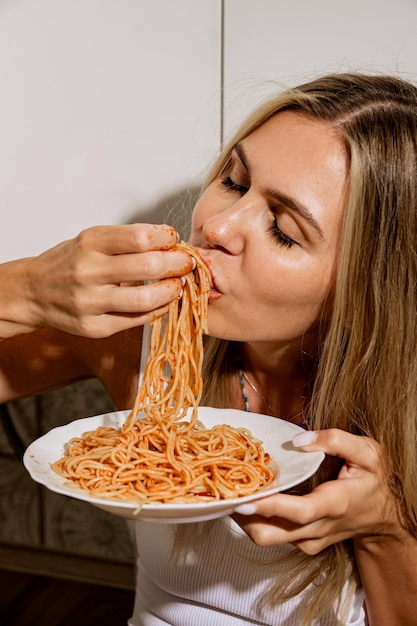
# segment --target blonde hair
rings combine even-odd
[[[385,455],[387,481],[396,499],[403,524],[412,535],[417,536],[417,456],[416,435],[417,399],[417,88],[398,77],[346,73],[323,76],[296,88],[292,88],[262,104],[239,129],[222,151],[207,178],[207,185],[222,174],[229,164],[232,147],[281,110],[291,110],[328,124],[337,131],[344,141],[349,164],[347,195],[341,232],[331,320],[322,327],[318,358],[312,376],[310,411],[315,429],[335,427],[354,433],[371,437],[381,444]],[[270,598],[276,603],[295,595],[313,581],[317,584],[315,599],[306,609],[305,624],[334,607],[339,611],[343,588],[347,582],[353,590],[357,574],[351,540],[330,547],[315,556],[300,554],[297,569],[288,580],[275,581]],[[205,360],[205,382],[203,403],[214,406],[232,406],[233,400],[230,396],[231,379],[236,377],[236,344],[207,337]],[[323,472],[318,480],[330,477]]]

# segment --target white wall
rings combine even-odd
[[[300,80],[330,71],[360,70],[372,72],[396,73],[409,78],[417,79],[417,0],[292,0],[225,0],[225,51],[225,131],[227,135],[241,119],[258,101],[260,96],[266,96],[282,85],[286,86],[297,84]]]
[[[222,103],[224,107],[224,127],[226,135],[261,97],[276,89],[277,83],[286,85],[325,71],[344,69],[382,70],[417,77],[417,40],[414,31],[417,20],[417,1],[405,0],[229,0],[1,0],[0,11],[0,261],[35,254],[93,224],[162,220],[162,208],[185,189],[199,182],[200,174],[219,147]],[[222,83],[221,59],[224,73],[224,99],[221,104]],[[224,15],[224,49],[222,45],[221,17]]]
[[[0,261],[37,253],[63,239],[74,236],[84,227],[98,223],[121,223],[138,217],[157,222],[154,209],[199,179],[200,171],[219,145],[220,49],[220,1],[214,0],[6,0],[0,3],[0,207],[1,212]]]

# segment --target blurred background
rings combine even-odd
[[[296,0],[290,3],[280,0],[7,0],[0,0],[0,262],[36,254],[94,224],[174,221],[188,211],[208,165],[224,140],[248,111],[262,99],[278,89],[329,71],[360,70],[374,73],[389,72],[417,81],[417,0]],[[85,504],[46,492],[30,480],[20,461],[24,448],[35,438],[52,427],[74,419],[111,410],[113,406],[98,382],[90,381],[0,407],[0,569],[9,573],[33,574],[131,591],[134,577],[133,546],[126,522]],[[0,585],[0,622],[6,624],[26,624],[17,617],[2,620],[13,588]]]

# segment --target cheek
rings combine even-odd
[[[287,315],[298,314],[306,315],[309,319],[321,314],[322,310],[327,310],[327,305],[333,286],[333,273],[327,263],[312,265],[310,258],[307,262],[301,262],[297,264],[280,264],[279,268],[272,267],[270,262],[262,265],[269,270],[257,273],[257,281],[251,280],[251,286],[252,296],[258,303],[268,307],[277,307]]]

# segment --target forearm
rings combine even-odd
[[[100,379],[115,403],[121,408],[131,408],[136,391],[141,339],[141,328],[117,334],[105,339],[89,339],[71,335],[48,327],[31,333],[10,338],[0,342],[0,403],[58,388],[86,378],[96,378]]]
[[[0,341],[6,338],[30,332],[38,325],[29,290],[28,285],[31,279],[29,273],[29,269],[32,263],[32,259],[21,259],[0,265]]]
[[[5,338],[28,332],[37,328],[53,327],[75,335],[94,338],[105,337],[145,324],[167,312],[170,302],[178,298],[183,284],[181,278],[192,269],[192,257],[182,249],[175,249],[177,234],[173,228],[163,225],[133,224],[131,225],[93,227],[81,232],[77,237],[60,243],[37,256],[8,262],[0,265],[0,338]]]
[[[88,364],[78,357],[73,343],[69,342],[65,333],[60,333],[51,329],[40,329],[38,331],[6,339],[0,343],[0,401],[4,402],[46,391],[72,383],[85,378],[93,377],[93,373]]]
[[[417,540],[404,531],[397,537],[390,535],[381,536],[371,540],[356,539],[354,543],[356,557],[363,586],[365,591],[366,605],[369,626],[417,626],[417,614],[416,610],[417,596]]]

